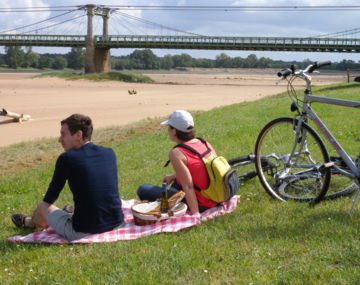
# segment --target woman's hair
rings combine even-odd
[[[185,142],[195,138],[196,133],[194,128],[189,132],[183,132],[175,128],[170,125],[169,126],[171,129],[176,129],[176,137],[180,140]]]
[[[66,124],[67,124],[71,135],[74,135],[77,131],[81,130],[83,134],[83,139],[86,140],[90,140],[92,135],[93,129],[92,121],[91,118],[85,115],[79,114],[74,114],[61,121],[61,125]]]

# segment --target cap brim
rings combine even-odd
[[[169,120],[167,120],[160,123],[162,125],[169,125]]]

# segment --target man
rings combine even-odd
[[[61,128],[59,140],[65,152],[60,155],[57,160],[52,180],[44,197],[31,216],[16,214],[12,215],[12,220],[17,227],[28,228],[40,227],[44,228],[51,227],[59,234],[70,241],[82,238],[88,235],[105,232],[120,227],[124,224],[124,216],[121,209],[121,202],[118,191],[118,185],[116,156],[112,149],[101,147],[90,142],[93,129],[92,122],[89,117],[79,114],[74,114],[61,122]],[[67,181],[73,195],[74,205],[74,214],[60,209],[53,204],[57,199],[66,182]]]

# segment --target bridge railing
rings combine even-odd
[[[69,46],[73,47],[81,46],[85,46],[86,36],[84,35],[57,35],[27,34],[0,34],[0,45],[29,46]]]
[[[199,42],[204,43],[231,43],[235,44],[248,43],[271,44],[308,44],[313,45],[320,44],[349,45],[360,45],[360,39],[353,39],[331,38],[299,38],[277,37],[217,37],[195,36],[161,36],[139,35],[110,35],[106,37],[100,36],[95,36],[95,43],[99,45],[103,43],[130,42],[135,42],[139,41],[146,42],[152,41],[153,42],[180,42],[195,43]]]
[[[195,49],[252,50],[275,50],[298,51],[318,51],[341,52],[360,52],[360,39],[322,38],[296,38],[274,37],[217,37],[195,36],[159,36],[137,35],[110,35],[105,38],[101,36],[95,36],[94,43],[96,47],[101,48],[162,48]]]

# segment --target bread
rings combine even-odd
[[[171,215],[171,209],[184,199],[185,195],[185,192],[183,191],[178,191],[168,199],[169,205],[169,212]],[[146,214],[153,215],[161,215],[160,210],[160,202],[159,205],[150,211],[146,212]]]

